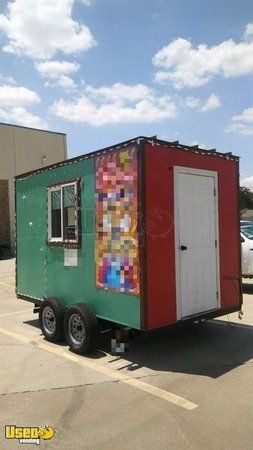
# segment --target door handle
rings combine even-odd
[[[183,245],[181,245],[180,248],[181,251],[183,251],[187,250],[187,246]]]

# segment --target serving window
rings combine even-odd
[[[72,182],[54,185],[48,187],[48,244],[54,245],[73,244],[73,246],[77,246],[80,241],[79,237],[80,231],[79,208],[80,197],[79,180]]]

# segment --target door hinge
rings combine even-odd
[[[214,196],[216,196],[216,188],[214,188]]]
[[[219,298],[219,292],[217,290],[216,293],[217,301]]]
[[[217,248],[217,239],[215,239],[215,248]]]

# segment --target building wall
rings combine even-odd
[[[61,133],[57,133],[5,124],[0,124],[0,179],[8,180],[9,186],[9,197],[10,231],[9,229],[11,249],[14,250],[15,242],[15,234],[14,230],[15,216],[14,177],[19,174],[58,162],[67,158],[67,152],[66,135]]]
[[[253,221],[253,210],[247,210],[242,214],[241,219],[242,220],[244,220]]]

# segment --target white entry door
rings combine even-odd
[[[176,237],[177,284],[177,295],[178,299],[177,304],[179,319],[203,313],[215,309],[219,308],[218,256],[217,216],[216,197],[216,173],[212,172],[178,167],[175,170],[175,187]]]

